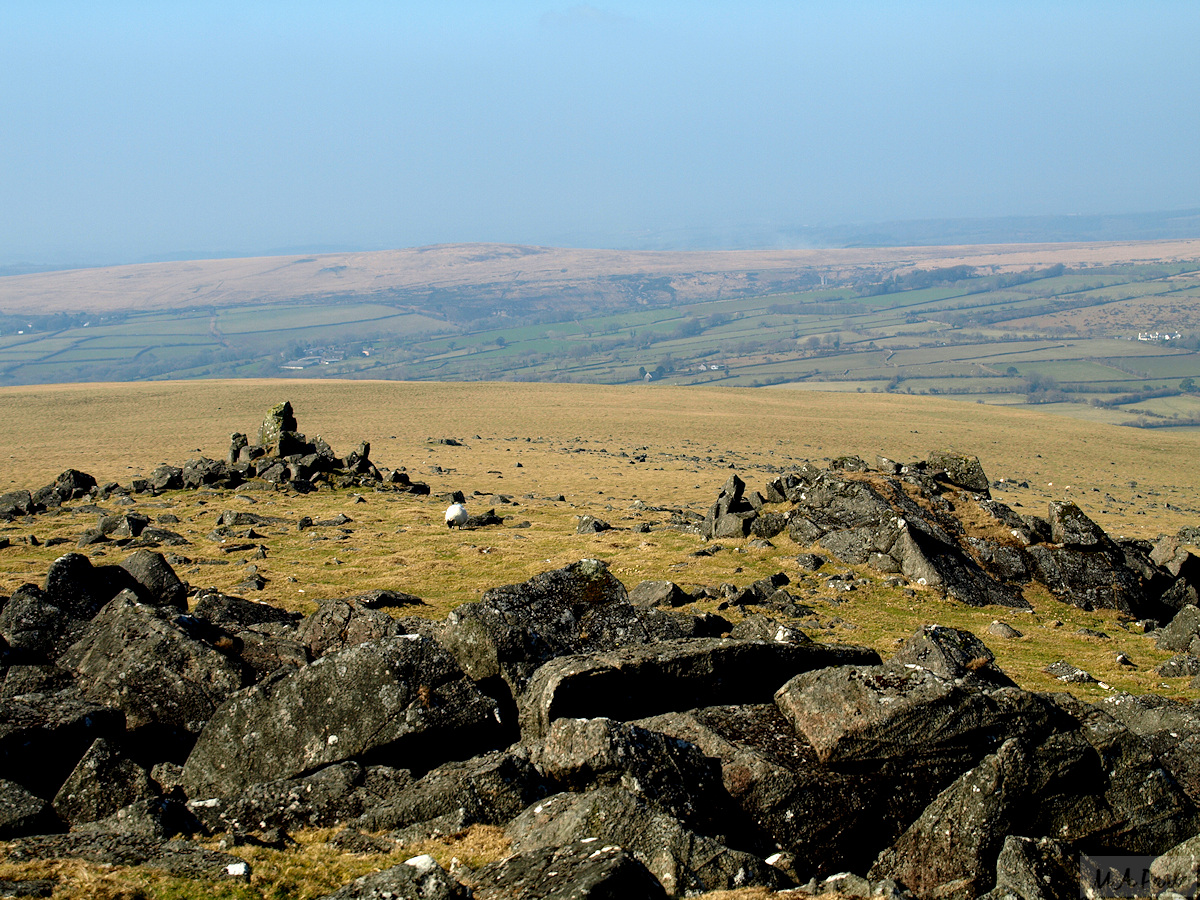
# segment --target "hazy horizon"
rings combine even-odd
[[[699,3],[448,2],[444,4],[221,2],[83,4],[10,0],[0,11],[0,266],[102,264],[197,256],[392,248],[475,241],[602,247],[703,240],[733,246],[824,228],[945,219],[1119,215],[1200,208],[1200,58],[1200,5],[1183,2],[919,2]]]

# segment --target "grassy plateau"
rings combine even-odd
[[[123,485],[165,461],[178,466],[194,456],[225,457],[231,431],[254,434],[268,406],[290,399],[303,433],[323,437],[342,455],[366,439],[377,466],[406,469],[412,479],[430,484],[430,497],[324,489],[304,496],[288,491],[193,491],[137,496],[133,507],[97,504],[104,512],[138,510],[189,538],[178,574],[193,585],[232,591],[252,564],[268,580],[264,589],[244,595],[306,613],[320,600],[380,587],[406,591],[427,601],[417,613],[437,619],[492,586],[517,582],[588,556],[603,559],[628,587],[649,579],[669,579],[686,587],[733,582],[740,586],[782,570],[792,579],[791,591],[817,612],[806,630],[814,639],[869,645],[886,657],[922,623],[964,627],[985,638],[1003,669],[1029,690],[1065,690],[1041,668],[1060,658],[1084,668],[1102,683],[1069,687],[1091,701],[1118,690],[1200,698],[1184,679],[1163,680],[1153,671],[1168,655],[1111,611],[1083,612],[1034,589],[1026,592],[1034,612],[968,608],[927,591],[891,587],[869,571],[833,562],[816,574],[803,574],[793,560],[800,549],[782,534],[768,550],[729,540],[712,556],[694,556],[704,545],[698,537],[663,527],[673,510],[705,511],[732,471],[754,491],[783,470],[845,454],[912,461],[938,448],[977,454],[989,476],[1007,484],[993,495],[1023,513],[1044,514],[1050,499],[1072,498],[1111,534],[1152,538],[1200,522],[1200,432],[1124,428],[1030,410],[888,393],[835,393],[642,383],[620,386],[546,384],[242,379],[0,388],[0,491],[43,486],[69,466]],[[496,830],[476,829],[435,845],[405,848],[395,859],[335,854],[323,833],[302,834],[291,852],[255,850],[253,883],[215,886],[206,895],[184,882],[137,870],[119,871],[75,863],[0,864],[0,877],[30,877],[56,866],[63,877],[55,897],[316,897],[353,877],[423,851],[478,862],[502,856],[505,840]],[[97,520],[97,506],[77,501],[56,512],[0,526],[0,595],[44,578],[48,565]],[[267,557],[225,552],[209,534],[224,510],[251,510],[283,521],[260,529]],[[463,490],[473,513],[495,507],[504,525],[449,533],[442,522],[445,493]],[[297,530],[298,517],[329,518],[339,512],[353,520],[339,527]],[[589,536],[574,533],[580,515],[602,517],[614,530]],[[863,580],[854,592],[838,591],[824,579],[829,572],[852,572]],[[1006,641],[983,634],[996,618],[1015,626],[1024,637]],[[124,557],[112,546],[87,550],[98,563]],[[1109,640],[1075,634],[1081,627],[1106,632]],[[1125,653],[1138,667],[1118,666],[1116,653]]]

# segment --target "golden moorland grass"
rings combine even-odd
[[[1007,478],[1011,488],[996,495],[1021,512],[1044,514],[1048,500],[1070,496],[1111,533],[1151,538],[1199,522],[1200,468],[1195,465],[1200,433],[1122,429],[1038,414],[927,398],[674,387],[299,381],[178,382],[0,388],[5,428],[0,446],[0,490],[43,485],[68,466],[123,484],[163,461],[179,464],[194,456],[222,457],[232,431],[253,432],[268,405],[289,398],[306,435],[321,434],[342,454],[366,439],[379,466],[406,467],[412,478],[429,483],[433,497],[351,492],[180,492],[137,501],[151,517],[174,516],[173,528],[191,539],[180,574],[195,585],[231,590],[253,564],[269,583],[251,596],[306,613],[318,599],[383,587],[406,591],[428,601],[416,614],[437,618],[491,586],[517,582],[584,557],[604,558],[624,583],[666,578],[686,585],[744,584],[781,570],[793,578],[797,592],[835,623],[828,633],[888,652],[919,623],[936,620],[982,632],[994,618],[1009,618],[1027,637],[996,649],[1005,665],[1037,687],[1055,686],[1039,669],[1053,653],[1093,665],[1110,684],[1139,692],[1159,688],[1150,669],[1163,656],[1147,640],[1118,628],[1114,613],[1085,613],[1029,591],[1036,615],[946,604],[924,591],[913,598],[872,578],[853,595],[835,595],[821,574],[804,576],[793,563],[795,547],[784,537],[773,550],[727,543],[726,551],[698,558],[699,538],[667,529],[635,533],[634,524],[662,525],[670,516],[659,508],[705,511],[729,473],[738,472],[752,489],[804,460],[854,453],[871,460],[877,452],[905,462],[947,446],[978,455],[992,478]],[[50,562],[96,521],[94,510],[64,512],[0,528],[14,543],[0,554],[0,593],[42,578]],[[225,509],[246,509],[281,520],[260,530],[268,556],[226,552],[209,535]],[[441,520],[445,493],[467,493],[473,512],[495,507],[506,526],[449,533]],[[341,528],[296,529],[300,515],[330,519],[340,512],[354,520]],[[574,528],[581,515],[599,516],[616,527],[599,535],[577,535]],[[1108,631],[1120,647],[1069,636],[1079,626]],[[1131,672],[1114,664],[1115,648],[1146,664]],[[435,443],[451,436],[464,446]],[[40,546],[20,542],[32,532]],[[68,542],[45,547],[53,536]]]
[[[190,539],[176,568],[193,585],[232,590],[252,564],[269,582],[245,595],[306,613],[317,600],[381,587],[424,597],[427,606],[405,611],[436,619],[495,585],[516,582],[585,557],[603,558],[626,585],[663,578],[688,586],[747,583],[783,570],[792,580],[789,590],[815,611],[814,639],[869,645],[886,657],[922,623],[962,627],[984,637],[1003,669],[1030,690],[1064,690],[1042,668],[1064,658],[1102,681],[1069,689],[1093,701],[1119,690],[1200,698],[1187,679],[1161,679],[1153,669],[1169,657],[1113,611],[1083,612],[1034,587],[1025,591],[1034,612],[966,607],[926,591],[890,586],[868,569],[832,563],[813,575],[795,565],[796,546],[782,535],[769,550],[730,540],[712,556],[696,556],[700,538],[663,528],[672,508],[704,513],[728,475],[737,471],[752,490],[799,462],[853,453],[872,461],[877,452],[905,462],[946,447],[978,455],[992,479],[1006,478],[1009,486],[995,495],[1021,512],[1044,514],[1048,500],[1070,496],[1111,533],[1147,537],[1200,523],[1199,433],[1117,428],[1038,413],[921,397],[680,387],[240,380],[0,388],[0,491],[41,486],[70,466],[121,484],[165,461],[178,465],[195,456],[224,457],[231,431],[254,432],[268,406],[288,398],[306,435],[322,435],[342,455],[365,439],[380,467],[406,467],[412,479],[430,484],[433,497],[354,491],[196,491],[137,497],[133,507],[99,503],[108,512],[137,509]],[[259,853],[251,886],[221,888],[228,897],[320,896],[335,879],[392,864],[392,857],[330,862],[327,838],[315,833],[290,854]],[[0,526],[12,545],[0,551],[0,595],[42,578],[53,559],[70,548],[98,514],[89,504],[71,503],[60,512]],[[55,896],[198,897],[184,883],[143,872],[116,874],[82,864],[56,863],[71,886]],[[266,559],[247,551],[226,553],[211,532],[226,509],[251,511],[280,520],[258,528]],[[504,526],[449,532],[442,521],[446,493],[465,492],[474,513],[495,506]],[[437,854],[484,859],[503,853],[494,834],[474,833],[435,849]],[[594,536],[574,533],[581,515],[605,518],[615,529]],[[1015,626],[1024,636],[1007,642],[984,634],[996,618]],[[324,520],[340,513],[352,522],[299,531],[300,515]],[[861,581],[848,593],[826,581],[827,572],[851,572]],[[88,548],[97,563],[123,559],[122,550]],[[1132,669],[1116,663],[1119,651],[1138,664]],[[1107,633],[1107,640],[1076,633],[1083,628]],[[464,446],[436,443],[452,436]]]

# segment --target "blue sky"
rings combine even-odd
[[[1200,207],[1200,2],[930,2],[604,2],[263,2],[73,2],[5,0],[0,5],[0,264],[129,262],[177,255],[248,254],[301,249],[376,249],[475,240],[627,247],[644,235],[698,228],[720,231],[945,217],[1117,213]]]

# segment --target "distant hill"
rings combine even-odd
[[[966,265],[995,272],[1059,265],[1074,267],[1200,258],[1200,240],[1174,241],[836,248],[799,250],[635,251],[552,248],[497,244],[457,244],[408,249],[354,253],[181,261],[0,276],[0,315],[189,309],[354,297],[424,307],[458,303],[484,307],[533,300],[543,303],[600,307],[635,303],[645,294],[669,293],[673,301],[700,301],[800,289],[822,281],[883,277],[896,270]]]

